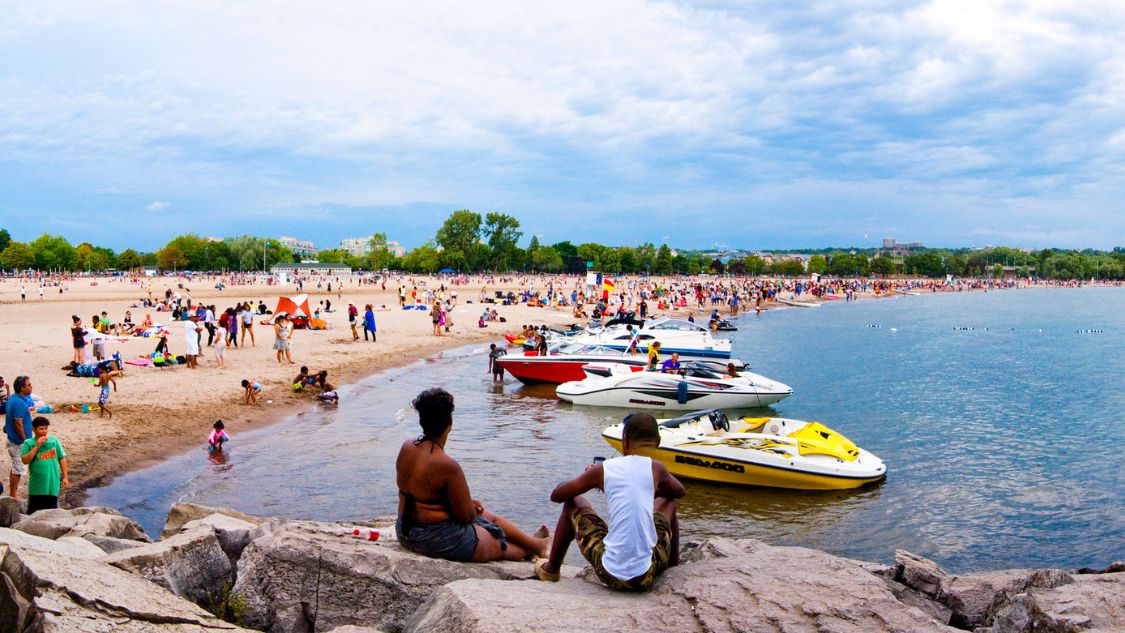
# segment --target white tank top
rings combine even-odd
[[[608,533],[604,540],[605,548],[602,563],[604,569],[618,579],[628,580],[641,575],[649,568],[657,538],[653,517],[654,485],[650,458],[636,455],[611,459],[604,462],[604,489],[608,504],[609,518]]]

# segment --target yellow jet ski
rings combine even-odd
[[[718,409],[706,409],[675,418],[659,420],[661,439],[660,448],[646,450],[639,453],[661,461],[673,475],[699,480],[744,485],[813,490],[851,489],[884,479],[886,475],[885,463],[873,454],[858,447],[845,437],[820,423],[781,418],[745,417],[732,422]],[[605,429],[603,439],[620,452],[623,424],[618,423]]]

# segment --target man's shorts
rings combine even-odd
[[[9,441],[6,441],[8,452],[12,462],[11,475],[22,476],[26,473],[27,467],[22,461],[22,444],[14,444]]]
[[[654,511],[653,516],[657,537],[657,542],[653,549],[652,559],[648,570],[633,579],[623,580],[617,578],[603,568],[602,559],[605,550],[604,539],[608,532],[608,525],[592,508],[584,507],[571,511],[570,518],[575,531],[575,538],[583,555],[592,566],[597,577],[610,588],[626,591],[646,591],[651,587],[657,576],[667,568],[670,557],[672,541],[672,533],[670,521],[665,515]]]

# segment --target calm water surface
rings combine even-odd
[[[764,413],[822,421],[887,461],[889,474],[885,483],[850,492],[805,492],[727,487],[691,482],[679,509],[685,540],[712,535],[759,538],[772,543],[809,546],[852,557],[888,562],[899,547],[931,557],[952,571],[1023,566],[1101,566],[1125,557],[1125,452],[1125,289],[1061,289],[930,295],[772,311],[740,317],[733,349],[757,372],[794,386],[794,395]],[[177,500],[232,507],[249,513],[340,521],[394,514],[396,507],[394,460],[401,442],[419,433],[409,401],[426,386],[443,385],[456,396],[455,424],[448,449],[465,469],[473,494],[492,509],[529,526],[556,522],[558,507],[547,498],[553,485],[580,472],[593,456],[613,454],[600,438],[601,429],[621,418],[620,410],[576,407],[556,400],[551,387],[525,387],[509,377],[503,385],[489,383],[483,346],[473,346],[345,387],[339,409],[315,408],[271,428],[234,436],[225,463],[212,462],[203,448],[117,479],[110,486],[90,491],[89,502],[117,507],[157,535],[169,506]],[[201,446],[210,428],[200,421]]]

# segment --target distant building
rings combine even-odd
[[[302,241],[295,238],[282,236],[277,239],[281,245],[286,247],[292,252],[303,259],[315,259],[319,253],[319,249],[316,248],[311,241]]]
[[[351,267],[341,263],[302,262],[300,263],[279,263],[271,267],[271,273],[276,274],[283,273],[291,275],[296,274],[306,274],[330,276],[335,276],[350,275],[352,271]]]
[[[883,249],[894,249],[896,245],[896,239],[892,237],[886,237],[882,239]]]
[[[352,256],[359,257],[364,257],[371,252],[370,242],[371,236],[363,237],[345,238],[341,240],[339,248]],[[400,258],[405,255],[405,250],[397,241],[388,241],[386,245],[388,249],[395,257]]]

